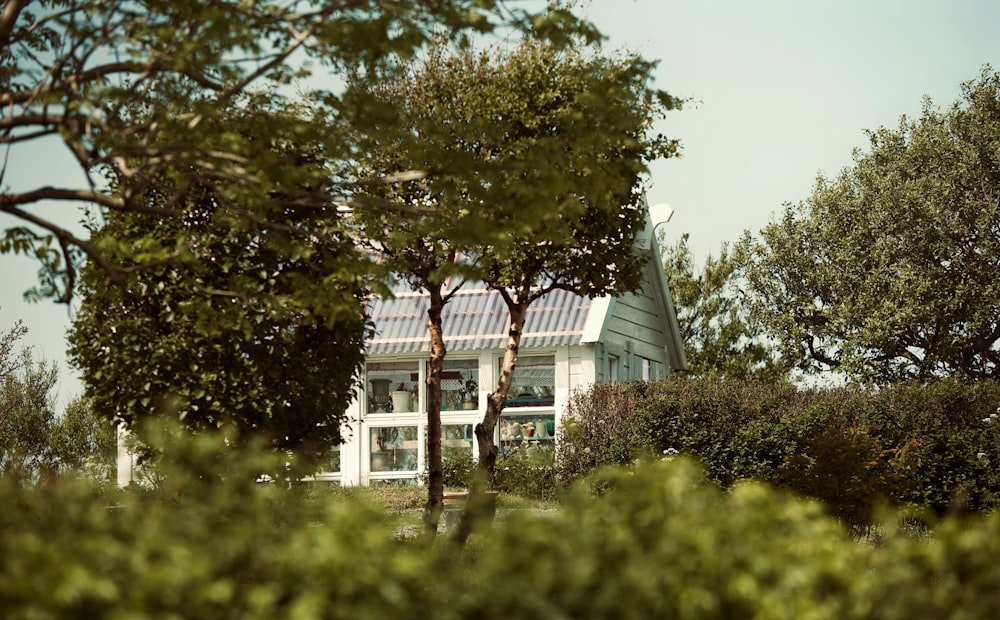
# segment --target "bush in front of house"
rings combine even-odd
[[[339,493],[320,494],[312,487],[284,482],[260,483],[258,473],[283,470],[287,458],[256,443],[257,450],[233,448],[224,435],[191,436],[182,433],[173,437],[157,467],[153,485],[112,492],[99,492],[87,481],[61,478],[31,487],[8,477],[0,480],[0,608],[5,618],[370,618],[403,617],[429,600],[423,581],[432,568],[430,556],[399,553],[402,544],[394,534],[394,521],[382,507]]]
[[[725,488],[747,477],[787,487],[824,501],[831,512],[852,526],[862,527],[871,522],[875,507],[882,501],[930,508],[937,512],[992,509],[1000,500],[1000,476],[995,465],[1000,464],[1000,384],[993,382],[966,384],[948,380],[928,385],[900,385],[877,390],[846,388],[799,390],[791,386],[742,381],[672,380],[659,382],[597,386],[572,398],[569,422],[561,438],[560,480],[572,481],[603,464],[621,463],[678,452],[691,455],[702,461],[709,478]],[[612,426],[603,422],[609,418],[619,421]]]
[[[815,503],[755,482],[737,482],[725,493],[690,459],[602,470],[576,483],[555,511],[513,511],[490,528],[480,529],[466,548],[406,538],[387,509],[365,501],[365,495],[288,483],[259,484],[256,474],[285,464],[267,451],[235,450],[216,438],[203,437],[173,442],[151,487],[103,491],[84,481],[66,477],[33,484],[0,477],[0,606],[6,618],[158,618],[175,617],[264,619],[505,618],[543,619],[636,618],[830,618],[995,617],[998,612],[1000,517],[949,521],[936,527],[932,537],[917,539],[888,530],[880,547],[860,543]]]
[[[547,448],[521,445],[522,446],[498,457],[494,473],[493,490],[500,492],[538,500],[550,500],[555,498],[559,488],[556,482],[555,463],[555,452]]]

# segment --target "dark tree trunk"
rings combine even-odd
[[[426,380],[427,390],[428,493],[424,513],[425,533],[432,538],[436,533],[443,508],[443,476],[441,426],[441,377],[446,351],[443,338],[442,321],[442,313],[445,303],[439,286],[430,288],[430,304],[428,310],[428,328],[431,344],[431,356]]]
[[[512,382],[529,301],[513,301],[504,291],[500,291],[508,307],[509,313],[509,325],[507,341],[497,384],[487,400],[487,409],[483,419],[474,429],[479,450],[478,466],[470,491],[470,495],[460,520],[455,536],[456,543],[464,543],[472,533],[476,517],[486,511],[489,501],[486,495],[492,483],[499,450],[494,440],[496,426],[503,411]]]

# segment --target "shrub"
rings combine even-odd
[[[784,464],[778,468],[776,480],[780,485],[823,502],[831,513],[856,530],[864,529],[873,522],[874,510],[878,503],[888,497],[895,484],[891,464],[892,452],[882,449],[877,438],[870,435],[867,429],[851,426],[839,419],[831,419],[826,426],[812,433],[804,442],[801,452],[787,458]]]
[[[467,449],[445,448],[442,457],[443,483],[446,488],[468,488],[471,484],[477,465],[476,461]]]
[[[555,470],[555,451],[548,449],[521,446],[521,448],[499,458],[495,468],[493,486],[494,490],[534,499],[549,500],[555,497],[557,489]]]
[[[641,426],[639,406],[645,387],[642,383],[595,384],[589,391],[575,393],[570,400],[558,438],[559,452],[556,469],[560,483],[567,486],[601,466],[626,464],[642,455],[652,454],[652,448],[638,430]]]
[[[572,419],[561,438],[560,480],[568,483],[603,465],[628,463],[639,455],[656,455],[677,451],[701,460],[709,478],[725,488],[747,477],[786,486],[828,502],[830,510],[854,526],[862,526],[883,498],[896,504],[928,507],[939,513],[988,510],[1000,503],[1000,412],[1000,382],[968,384],[948,380],[928,385],[901,385],[874,391],[851,387],[797,390],[793,387],[758,382],[672,379],[668,381],[599,386],[572,399]]]
[[[576,486],[556,513],[543,518],[526,512],[505,517],[468,566],[472,586],[456,599],[456,617],[517,618],[840,618],[853,580],[861,574],[866,550],[853,542],[817,505],[774,492],[758,484],[740,484],[727,495],[706,482],[698,467],[684,459],[632,468],[604,470],[596,478]],[[596,499],[589,489],[593,487],[611,489]],[[496,599],[481,595],[493,589]]]
[[[946,521],[920,540],[891,530],[878,548],[859,542],[815,503],[755,482],[739,482],[723,493],[690,459],[601,470],[571,488],[556,511],[515,511],[475,536],[469,548],[400,539],[398,522],[356,490],[321,491],[317,485],[257,484],[256,471],[273,471],[279,458],[267,451],[234,450],[220,437],[176,438],[161,462],[156,486],[118,491],[101,490],[73,477],[31,483],[0,477],[0,607],[7,618],[175,617],[269,619],[482,618],[569,619],[614,618],[900,619],[918,617],[983,618],[1000,614],[995,593],[1000,586],[1000,516]],[[527,461],[544,453],[525,453],[511,457]],[[845,422],[841,434],[851,437],[854,427]]]

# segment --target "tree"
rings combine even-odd
[[[509,391],[527,307],[548,292],[560,288],[592,296],[637,289],[642,258],[635,253],[635,238],[645,222],[641,193],[636,190],[647,161],[675,153],[676,142],[649,132],[652,121],[681,102],[648,86],[652,65],[634,56],[609,57],[592,51],[560,49],[531,38],[511,48],[437,48],[424,59],[386,69],[372,88],[383,106],[372,108],[372,114],[399,115],[408,131],[370,135],[367,165],[393,181],[384,191],[413,212],[410,218],[395,218],[387,214],[366,223],[365,234],[390,261],[390,268],[431,296],[428,311],[432,356],[429,389],[430,476],[428,510],[440,503],[440,372],[446,352],[442,336],[441,310],[464,279],[481,279],[500,293],[511,312],[510,337],[498,385],[489,397],[486,416],[476,429],[483,479],[490,479],[497,453],[492,436]],[[425,178],[409,179],[404,173],[417,170],[431,171]],[[444,153],[450,167],[439,167]]]
[[[116,425],[106,418],[98,415],[86,398],[79,396],[69,402],[62,414],[54,420],[48,441],[60,472],[76,472],[101,481],[115,481],[117,437]]]
[[[247,99],[266,98],[271,134],[293,142],[305,136],[324,145],[327,158],[347,160],[357,153],[344,127],[356,127],[354,101],[346,106],[334,89],[303,87],[320,106],[308,117],[279,114],[293,101],[289,82],[325,77],[314,66],[324,67],[330,84],[350,69],[362,71],[392,56],[408,57],[427,42],[432,32],[458,37],[464,33],[513,28],[560,40],[574,32],[597,38],[595,30],[565,9],[538,12],[510,8],[504,0],[454,0],[414,2],[407,0],[327,0],[303,5],[275,1],[220,0],[209,4],[193,0],[141,0],[137,2],[85,0],[10,0],[0,12],[0,139],[7,150],[3,163],[37,140],[50,140],[76,163],[86,182],[79,185],[42,184],[25,188],[0,187],[0,209],[25,224],[8,228],[0,241],[0,251],[33,255],[41,264],[39,295],[52,295],[66,302],[72,295],[79,263],[85,255],[114,282],[142,266],[132,259],[121,265],[88,240],[73,234],[55,212],[60,202],[97,207],[101,211],[132,212],[157,221],[184,218],[184,202],[197,185],[223,182],[235,215],[220,227],[244,226],[247,232],[267,224],[268,195],[273,185],[295,185],[303,180],[287,178],[289,167],[271,151],[248,144],[226,114],[245,105]],[[327,186],[316,198],[320,206],[328,204],[329,192],[345,192],[353,183],[315,171],[313,187]],[[194,179],[196,183],[175,182],[170,197],[154,206],[144,202],[151,188],[166,179]],[[145,248],[140,253],[153,270],[172,250]]]
[[[1000,224],[1000,75],[985,66],[979,79],[962,84],[962,97],[945,111],[925,100],[919,119],[902,118],[898,128],[869,132],[869,152],[854,152],[854,164],[833,179],[819,178],[811,196],[799,204],[787,206],[782,217],[762,230],[759,239],[751,242],[753,261],[748,274],[763,325],[779,341],[782,354],[805,370],[836,369],[857,380],[884,383],[952,376],[975,380],[1000,375]]]
[[[743,289],[743,252],[730,250],[728,244],[723,244],[718,257],[708,256],[700,272],[696,272],[694,261],[688,242],[689,235],[685,233],[675,244],[666,246],[664,251],[665,273],[677,312],[678,321],[691,376],[724,379],[755,379],[777,381],[788,379],[790,369],[778,356],[756,317],[752,315],[750,301]]]
[[[35,360],[29,347],[15,351],[16,342],[28,331],[19,321],[13,328],[0,334],[0,453],[0,472],[26,480],[34,480],[43,475],[73,472],[93,474],[100,478],[110,479],[114,464],[114,426],[95,419],[86,403],[79,398],[70,403],[61,415],[57,414],[54,392],[59,377],[55,365]]]
[[[28,332],[27,328],[22,321],[17,321],[11,329],[0,333],[0,378],[8,376],[19,368],[24,358],[16,355],[16,348],[17,342]]]
[[[242,436],[263,435],[275,449],[295,450],[317,463],[341,440],[341,428],[363,359],[362,349],[368,328],[363,309],[365,261],[343,228],[342,215],[331,201],[323,208],[314,199],[303,205],[297,198],[315,193],[312,187],[273,187],[267,198],[271,201],[263,223],[224,228],[216,224],[241,218],[241,206],[231,204],[225,183],[201,184],[188,187],[183,219],[152,220],[133,213],[110,212],[105,223],[96,223],[90,242],[125,267],[133,248],[156,243],[157,248],[180,248],[171,257],[153,265],[136,258],[139,269],[123,269],[118,286],[107,287],[105,272],[94,263],[84,269],[80,289],[83,299],[69,335],[71,361],[80,368],[94,409],[103,417],[138,431],[144,427],[135,423],[154,414],[178,418],[192,431],[233,426]],[[309,168],[323,168],[308,142],[287,145],[267,139],[269,128],[251,113],[242,120],[245,140],[290,161],[288,176],[310,179]],[[173,199],[176,182],[192,184],[192,180],[163,178],[149,188],[144,201],[153,208]]]
[[[55,414],[55,407],[52,392],[58,380],[58,371],[55,366],[33,361],[30,349],[22,349],[17,364],[19,369],[0,378],[0,467],[4,475],[13,475],[30,479],[43,471],[54,469],[56,462],[48,441]]]

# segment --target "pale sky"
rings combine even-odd
[[[772,0],[753,2],[745,0],[593,0],[588,14],[610,38],[609,47],[625,47],[659,62],[656,85],[672,94],[697,100],[663,122],[662,131],[683,141],[683,157],[653,164],[649,203],[670,202],[676,213],[666,229],[670,241],[686,231],[698,259],[717,251],[723,242],[737,240],[745,230],[758,231],[787,203],[807,198],[818,172],[832,176],[851,162],[852,149],[867,146],[864,130],[897,126],[901,114],[919,115],[923,95],[946,107],[960,96],[959,83],[977,78],[984,63],[1000,70],[1000,2],[989,0]],[[31,329],[26,340],[39,354],[63,366],[59,400],[64,403],[82,388],[65,363],[64,332],[69,323],[67,308],[49,303],[25,304],[20,294],[32,284],[35,268],[28,260],[0,256],[0,329],[7,329],[19,318]],[[43,145],[13,154],[6,179],[16,187],[61,184],[73,170]],[[0,215],[0,227],[7,228],[11,220]],[[80,219],[75,213],[67,213],[65,222]],[[60,205],[44,205],[45,210],[68,208]]]

